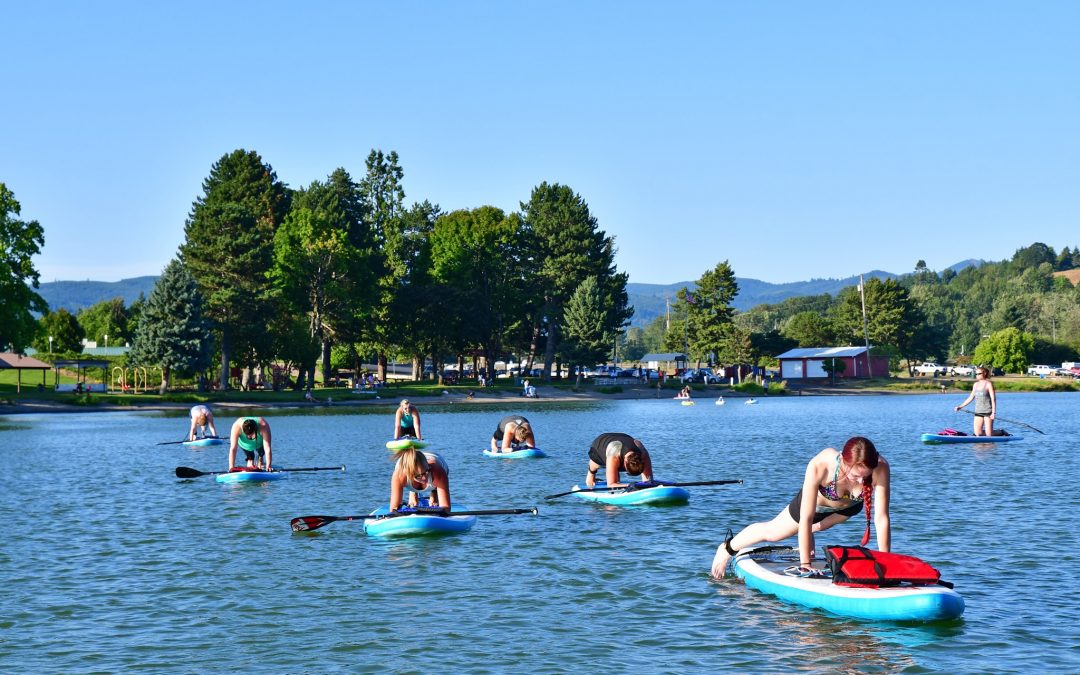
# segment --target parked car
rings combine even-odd
[[[1044,377],[1057,374],[1057,369],[1047,365],[1036,365],[1028,367],[1027,372],[1028,376],[1037,376]]]
[[[974,377],[976,370],[974,366],[968,365],[958,365],[950,367],[950,374],[954,376],[970,377]]]
[[[714,384],[722,382],[721,378],[713,372],[711,368],[701,368],[699,369],[690,369],[684,372],[680,379],[684,383],[699,383]]]
[[[925,362],[913,368],[916,375],[925,375],[935,377],[945,374],[947,371],[946,367],[935,363],[936,362]]]

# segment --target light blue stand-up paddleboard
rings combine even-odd
[[[633,490],[628,490],[621,488],[613,490],[587,491],[587,486],[574,485],[571,489],[575,490],[574,495],[583,500],[606,504],[623,506],[632,505],[663,505],[682,504],[688,502],[690,494],[688,490],[682,487],[661,485]],[[606,482],[597,480],[596,487],[606,487]]]
[[[1013,435],[1005,436],[980,436],[966,435],[962,436],[958,435],[941,434],[923,433],[920,438],[921,442],[928,444],[971,443],[997,443],[1022,440],[1022,436]]]
[[[412,438],[401,438],[386,442],[386,448],[390,450],[402,450],[412,448],[422,449],[428,446],[428,442]]]
[[[426,514],[411,514],[402,516],[395,516],[377,519],[368,519],[364,521],[364,530],[367,535],[375,537],[403,537],[448,534],[469,531],[475,524],[477,516],[445,516]],[[383,506],[373,511],[371,515],[386,515],[390,513],[389,506]],[[463,511],[468,508],[455,502],[452,508]]]
[[[540,458],[548,456],[543,451],[537,448],[524,447],[510,452],[492,451],[488,449],[483,450],[483,455],[486,457],[507,459]]]
[[[835,585],[830,576],[811,578],[785,575],[783,570],[799,564],[797,548],[766,546],[741,551],[734,559],[734,571],[749,587],[774,596],[784,601],[846,617],[882,621],[937,621],[954,619],[962,615],[965,607],[964,599],[953,590],[942,586],[901,586],[885,588],[866,588]],[[814,567],[825,568],[822,562],[816,562]]]
[[[216,475],[215,480],[220,483],[235,483],[264,482],[280,480],[287,477],[289,473],[279,471],[240,470]]]
[[[221,445],[225,444],[225,439],[219,438],[200,438],[193,441],[185,441],[181,444],[185,447],[193,448],[196,447],[205,447]]]

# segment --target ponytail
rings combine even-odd
[[[866,546],[869,542],[871,527],[871,515],[873,488],[872,477],[869,477],[863,481],[862,490],[865,514],[866,514],[866,527],[861,542],[861,546]]]

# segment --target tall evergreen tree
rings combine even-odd
[[[354,221],[355,214],[343,200],[355,196],[347,193],[348,178],[346,173],[335,188],[317,181],[294,196],[291,210],[275,234],[274,245],[274,265],[271,274],[277,290],[294,311],[308,315],[310,337],[321,345],[324,382],[329,381],[331,374],[330,352],[332,344],[341,338],[356,337],[356,316],[368,311],[373,300],[372,288],[375,275],[375,259],[369,238],[363,238],[358,231],[367,225]],[[368,246],[360,250],[353,244],[358,241]],[[313,376],[312,364],[308,375]]]
[[[633,314],[626,297],[626,275],[617,273],[614,261],[614,240],[601,230],[583,198],[566,185],[543,183],[533,189],[529,202],[521,204],[535,277],[536,291],[544,302],[534,317],[534,348],[544,336],[544,377],[549,378],[557,349],[565,303],[587,276],[595,276],[608,301],[616,303],[613,316],[622,316],[620,326]]]
[[[730,339],[730,330],[734,310],[731,304],[738,292],[738,287],[734,273],[727,260],[717,264],[715,268],[705,272],[696,283],[696,290],[691,291],[683,287],[677,294],[678,301],[684,304],[689,323],[688,327],[690,353],[700,360],[707,359],[709,354],[719,352]]]
[[[440,216],[436,221],[431,237],[432,275],[437,282],[447,285],[455,291],[457,307],[464,309],[468,320],[462,323],[466,339],[480,347],[488,364],[494,363],[505,342],[527,316],[524,269],[525,261],[520,219],[515,215],[507,217],[502,210],[489,206],[470,210],[461,210]]]
[[[388,354],[395,349],[395,328],[391,311],[409,269],[405,225],[401,218],[405,196],[402,184],[404,173],[395,150],[386,155],[380,150],[372,149],[366,160],[366,173],[359,183],[360,205],[379,252],[379,277],[376,284],[378,293],[372,318],[366,324],[363,334],[362,349],[372,349],[376,354],[378,377],[385,381]]]
[[[596,277],[590,276],[581,283],[565,304],[563,320],[565,331],[564,351],[569,354],[572,361],[571,365],[589,366],[603,359],[609,353],[615,337],[614,322],[618,318],[612,316],[612,308]],[[581,384],[582,368],[577,368],[577,385]]]
[[[234,354],[242,355],[247,365],[268,352],[271,341],[269,327],[274,315],[268,273],[272,265],[273,237],[289,208],[289,190],[277,178],[272,168],[254,151],[236,150],[216,161],[203,184],[203,194],[194,202],[185,226],[185,240],[180,249],[181,259],[196,280],[206,301],[207,313],[220,333],[221,367],[221,388],[228,388],[229,368]]]
[[[133,364],[154,364],[162,369],[161,394],[169,388],[173,373],[189,374],[204,369],[210,365],[209,351],[211,336],[209,324],[205,318],[203,299],[194,278],[179,260],[173,259],[166,267],[147,300],[128,359]]]
[[[20,221],[21,206],[4,183],[0,183],[0,350],[22,351],[33,339],[38,326],[32,312],[45,312],[49,309],[46,301],[34,290],[39,288],[39,274],[33,265],[32,257],[39,253],[44,241],[44,231],[38,221]]]

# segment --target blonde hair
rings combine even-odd
[[[195,418],[195,422],[197,426],[206,426],[208,421],[208,416],[204,413],[199,413]]]
[[[523,422],[517,426],[513,434],[516,441],[523,442],[530,436],[532,432],[530,424],[527,422]]]
[[[407,481],[412,481],[417,475],[429,473],[430,469],[427,459],[423,452],[415,448],[408,448],[392,452],[397,456],[395,471],[399,471],[403,474]]]

